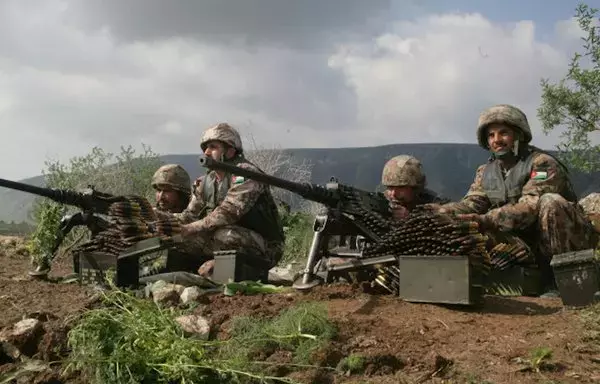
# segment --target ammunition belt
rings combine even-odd
[[[366,243],[363,252],[363,257],[367,258],[392,254],[397,255],[467,255],[470,263],[474,268],[475,273],[482,277],[487,275],[491,268],[491,258],[485,247],[487,237],[478,232],[478,222],[471,222],[459,221],[448,215],[431,212],[418,207],[410,213],[407,219],[400,221],[389,219],[378,213],[367,209],[360,200],[358,193],[352,193],[351,188],[340,192],[349,203],[358,224],[368,229],[380,237],[381,241],[374,243]],[[377,269],[376,283],[393,293],[397,293],[399,282],[399,271],[397,266],[385,266]]]

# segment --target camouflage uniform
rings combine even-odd
[[[597,233],[600,233],[600,193],[592,193],[582,199],[578,202],[594,226]]]
[[[156,210],[173,213],[178,213],[189,204],[191,196],[191,180],[189,174],[181,165],[175,164],[168,164],[160,167],[154,174],[152,178],[151,185],[155,190],[159,190],[161,186],[168,186],[174,190],[179,192],[180,199],[182,200],[180,206],[183,207],[179,210],[164,210],[160,209],[156,201],[155,211]]]
[[[479,143],[483,148],[488,149],[486,128],[493,123],[502,123],[515,129],[517,138],[516,153],[518,160],[515,166],[507,171],[502,170],[498,160],[493,154],[488,162],[478,167],[474,180],[465,197],[460,201],[443,205],[442,209],[448,213],[480,214],[485,227],[490,228],[485,232],[490,238],[490,248],[499,242],[511,244],[519,243],[527,249],[535,262],[551,276],[549,264],[553,255],[565,252],[588,249],[596,243],[596,235],[578,203],[566,167],[550,154],[528,144],[532,138],[529,125],[524,113],[515,107],[508,105],[497,105],[486,110],[480,115],[477,134]]]
[[[197,179],[193,184],[191,201],[186,209],[175,216],[184,224],[190,223],[194,233],[193,239],[183,243],[178,247],[186,253],[197,255],[205,260],[212,259],[212,253],[217,250],[238,249],[242,248],[251,251],[266,262],[270,268],[276,265],[282,256],[285,239],[281,220],[269,186],[244,177],[226,174],[220,182],[215,171],[209,171],[206,175]],[[208,129],[201,140],[201,148],[205,150],[207,143],[214,140],[223,142],[236,149],[237,153],[233,159],[222,160],[239,167],[259,172],[263,172],[244,157],[241,139],[237,131],[227,124],[222,123]]]
[[[406,203],[395,201],[388,196],[390,203],[390,210],[396,209],[400,206],[403,206],[410,211],[417,205],[447,202],[447,200],[441,198],[434,192],[426,188],[426,177],[423,172],[421,162],[413,156],[405,155],[400,155],[392,158],[386,162],[382,171],[381,184],[386,187],[413,187],[416,193],[415,201]]]

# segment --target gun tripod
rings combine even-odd
[[[395,259],[392,255],[378,258],[364,258],[362,254],[364,247],[369,239],[377,239],[376,235],[367,229],[360,226],[357,222],[346,217],[344,213],[337,216],[331,209],[324,213],[317,214],[313,227],[314,233],[305,268],[300,277],[291,285],[298,290],[309,290],[318,285],[331,281],[334,277],[348,276],[349,272],[365,270],[372,267],[394,263]],[[331,258],[338,258],[346,261],[328,266],[327,260]],[[337,245],[333,249],[329,248],[331,240],[336,240]]]
[[[58,250],[66,237],[72,230],[75,226],[85,226],[90,230],[92,237],[104,230],[108,227],[108,222],[100,217],[91,212],[84,211],[69,215],[65,215],[61,220],[56,235],[55,243],[50,253],[42,256],[37,266],[34,270],[27,272],[30,276],[42,279],[46,278],[51,269],[51,264],[56,256]]]

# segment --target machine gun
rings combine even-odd
[[[0,178],[0,186],[7,188],[29,193],[48,198],[58,203],[75,206],[81,209],[81,211],[72,215],[65,215],[60,222],[59,228],[56,234],[56,239],[50,255],[44,255],[40,263],[35,270],[28,273],[35,277],[43,277],[47,275],[50,270],[50,264],[63,241],[73,228],[77,226],[86,226],[91,232],[92,237],[108,228],[109,222],[100,216],[108,214],[111,203],[127,201],[127,197],[113,195],[96,191],[93,186],[88,186],[88,188],[82,192],[65,189],[57,189],[40,187],[18,182],[8,180]]]
[[[222,171],[244,177],[272,186],[284,189],[297,194],[304,198],[325,205],[325,210],[317,214],[313,226],[314,234],[305,268],[300,277],[293,283],[293,287],[299,290],[309,289],[323,282],[324,278],[316,273],[322,267],[326,269],[328,274],[338,274],[374,263],[357,262],[357,259],[368,258],[373,260],[376,265],[395,264],[396,258],[386,253],[369,252],[370,247],[380,242],[382,238],[391,228],[391,214],[388,201],[381,192],[369,192],[340,183],[334,177],[324,186],[308,183],[298,183],[245,169],[209,158],[200,158],[200,164],[205,168]],[[349,262],[329,267],[318,264],[328,257],[349,258]],[[330,239],[335,236],[340,236],[338,246],[329,250]]]

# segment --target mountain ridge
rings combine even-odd
[[[300,148],[280,149],[284,154],[291,157],[293,162],[309,161],[313,164],[311,182],[318,184],[326,184],[331,177],[336,177],[340,182],[367,190],[374,190],[379,185],[382,169],[387,159],[400,154],[410,154],[420,159],[427,177],[428,187],[443,196],[455,200],[460,199],[465,194],[472,182],[476,168],[487,161],[489,153],[475,144],[447,143],[417,143],[415,144],[390,144],[386,145],[336,148]],[[18,222],[27,220],[27,213],[35,199],[34,195],[8,189],[0,188],[0,220]],[[600,172],[589,174],[571,170],[574,187],[580,198],[592,192],[600,191]],[[198,162],[200,154],[168,154],[160,156],[163,163],[177,163],[183,166],[193,179],[203,174],[204,170]],[[35,176],[18,181],[38,186],[44,186],[44,176]],[[547,151],[555,155],[555,151]]]

